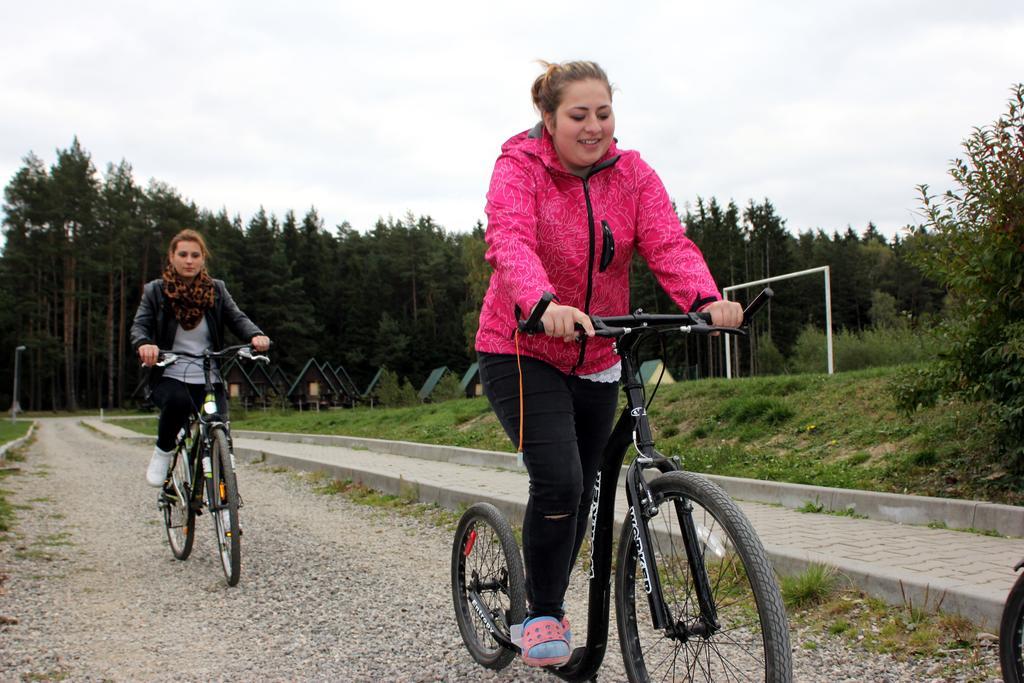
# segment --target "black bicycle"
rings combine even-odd
[[[178,438],[171,467],[158,499],[167,536],[174,558],[185,561],[191,553],[194,540],[195,519],[206,507],[213,519],[218,551],[228,586],[236,586],[240,576],[240,541],[242,533],[239,522],[239,508],[243,505],[238,491],[233,448],[228,421],[219,413],[211,378],[212,361],[234,356],[254,361],[269,362],[267,356],[253,355],[250,345],[240,345],[196,354],[180,351],[161,351],[156,366],[165,367],[183,358],[201,360],[205,384],[205,397],[201,406],[195,406]]]
[[[999,647],[1001,670],[1005,683],[1024,683],[1024,574],[1020,574],[1009,592],[1001,617],[999,636]],[[1019,572],[1024,565],[1024,560],[1020,560],[1014,569]]]
[[[741,328],[714,327],[706,314],[650,315],[640,311],[624,317],[591,318],[597,335],[615,338],[615,351],[621,357],[626,406],[611,435],[595,485],[591,510],[587,638],[584,646],[575,648],[568,663],[548,670],[566,681],[595,680],[606,650],[611,586],[614,502],[622,464],[631,443],[637,452],[625,475],[628,512],[621,529],[615,573],[615,599],[619,639],[629,681],[750,680],[789,682],[793,676],[787,619],[776,579],[762,544],[742,511],[721,488],[699,474],[682,471],[679,458],[666,458],[655,449],[647,411],[648,403],[638,371],[638,346],[645,338],[670,333],[746,335],[750,317],[773,295],[767,288],[747,307]],[[522,622],[526,612],[523,566],[520,551],[507,519],[492,504],[476,503],[460,517],[452,550],[451,577],[456,618],[464,643],[477,663],[492,669],[502,669],[521,651],[512,639],[512,626]],[[529,331],[544,309],[539,306],[521,328]]]

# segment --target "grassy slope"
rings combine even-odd
[[[5,421],[0,422],[0,445],[24,436],[32,423],[26,421],[16,422]]]
[[[727,475],[832,486],[1019,503],[1024,502],[1024,482],[1002,470],[989,436],[992,426],[983,405],[944,404],[907,416],[897,411],[888,389],[894,369],[876,369],[833,375],[810,374],[735,380],[706,380],[661,386],[650,412],[658,447],[663,453],[682,455],[687,469]],[[349,435],[463,446],[502,451],[514,450],[482,398],[396,409],[364,408],[318,412],[232,412],[235,428]],[[135,425],[123,420],[122,425],[152,432],[152,423]]]

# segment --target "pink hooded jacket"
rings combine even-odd
[[[687,238],[660,179],[635,151],[619,151],[614,143],[585,179],[566,171],[558,159],[550,135],[540,124],[535,128],[512,137],[503,146],[493,172],[487,198],[486,259],[494,269],[482,307],[475,348],[478,352],[515,354],[516,305],[525,319],[546,290],[554,294],[557,302],[599,316],[629,314],[629,269],[634,247],[638,248],[664,289],[681,309],[687,312],[721,297],[699,249]],[[539,334],[519,336],[520,353],[545,361],[567,374],[585,375],[605,370],[618,362],[609,339],[593,337],[575,344]]]

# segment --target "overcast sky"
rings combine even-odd
[[[358,230],[370,229],[378,217],[428,214],[451,231],[467,230],[483,218],[484,194],[501,142],[537,121],[528,90],[540,69],[535,60],[594,59],[604,66],[613,83],[619,145],[642,152],[680,205],[715,196],[720,202],[771,199],[791,231],[862,229],[872,220],[888,236],[917,219],[916,184],[947,187],[947,168],[974,126],[989,124],[1005,111],[1011,83],[1024,81],[1024,1],[808,1],[540,2],[262,2],[6,2],[0,12],[0,174],[6,185],[30,150],[50,165],[76,134],[101,174],[109,162],[129,161],[140,185],[155,177],[206,209],[250,218],[261,205],[277,216],[315,206],[329,228],[347,220]]]

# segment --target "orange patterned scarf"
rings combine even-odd
[[[179,324],[186,330],[194,329],[199,323],[205,311],[213,307],[215,299],[214,284],[205,268],[195,277],[191,283],[186,283],[169,263],[164,270],[162,277],[164,285],[164,292],[170,301],[172,309]]]

